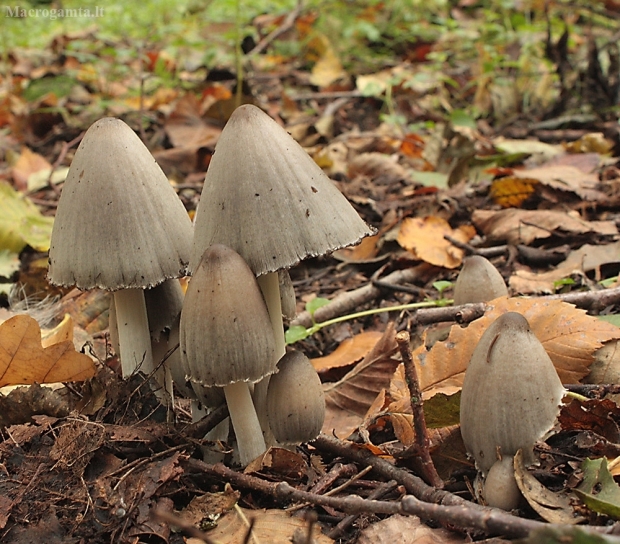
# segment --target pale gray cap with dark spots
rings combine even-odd
[[[215,153],[210,163],[195,220],[195,240],[189,270],[195,270],[202,254],[209,245],[219,243],[231,247],[242,256],[257,276],[296,265],[302,259],[325,254],[356,243],[373,232],[325,173],[292,137],[263,111],[253,105],[244,105],[235,110],[220,136]]]

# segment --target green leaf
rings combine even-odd
[[[9,278],[19,269],[20,265],[18,254],[10,251],[6,249],[0,249],[0,277]]]
[[[575,281],[571,278],[567,277],[567,278],[560,279],[553,282],[554,289],[556,290],[561,287],[566,286],[570,286],[575,285]]]
[[[598,282],[599,284],[600,285],[606,288],[608,288],[615,284],[618,280],[618,276],[614,276],[614,277],[607,278]]]
[[[307,302],[305,307],[312,317],[316,311],[321,307],[326,305],[330,303],[329,299],[317,297]]]
[[[298,325],[292,326],[285,332],[285,340],[287,345],[293,344],[308,337],[310,335],[309,331],[305,327]]]
[[[461,126],[473,129],[476,129],[476,123],[473,117],[463,110],[456,109],[451,112],[450,119],[454,126]]]
[[[449,281],[444,280],[440,280],[433,283],[432,286],[438,291],[440,295],[443,294],[443,291],[453,286],[453,283]]]
[[[461,394],[459,392],[450,396],[442,393],[436,394],[431,398],[424,402],[424,412],[426,423],[428,428],[441,428],[460,423],[460,400]]]
[[[620,327],[620,315],[618,314],[611,314],[609,315],[600,315],[596,317],[601,320],[610,323],[619,327]]]
[[[620,488],[614,480],[607,466],[607,462],[605,458],[598,459],[586,459],[582,465],[584,476],[582,483],[574,491],[585,504],[589,508],[595,512],[606,515],[614,519],[620,519]]]
[[[49,247],[53,223],[53,218],[43,216],[35,205],[23,195],[13,189],[8,183],[0,181],[0,249],[6,249],[18,254],[27,244],[39,251],[48,251]]]

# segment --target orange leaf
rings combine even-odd
[[[0,325],[0,387],[8,385],[30,385],[34,383],[47,383],[77,381],[83,381],[95,375],[95,364],[89,357],[75,351],[72,341],[66,341],[43,348],[41,344],[41,333],[38,323],[28,315],[16,315]]]
[[[495,203],[504,208],[513,207],[518,207],[534,193],[538,180],[531,178],[521,178],[513,176],[505,176],[492,182],[490,190],[490,195]]]
[[[594,352],[602,346],[604,342],[620,337],[620,328],[588,315],[584,311],[564,302],[557,300],[514,298],[501,297],[487,304],[491,307],[483,317],[473,322],[467,327],[453,326],[446,341],[436,343],[428,353],[423,345],[415,351],[414,357],[424,398],[429,398],[440,392],[449,395],[461,390],[464,374],[474,349],[486,328],[498,317],[504,313],[514,311],[520,313],[526,317],[533,332],[542,343],[554,364],[563,384],[576,383],[588,374]]]
[[[405,249],[412,252],[417,258],[434,265],[452,269],[458,267],[462,262],[464,252],[443,238],[445,234],[464,243],[472,239],[476,233],[474,227],[466,225],[453,230],[445,219],[435,216],[430,216],[422,218],[407,218],[403,220],[397,239],[398,243]]]
[[[383,335],[380,331],[366,331],[343,341],[334,352],[327,356],[312,359],[312,364],[317,372],[325,371],[331,368],[336,368],[350,365],[360,360],[367,355]]]
[[[51,170],[51,165],[43,156],[31,151],[28,147],[23,147],[22,152],[12,168],[12,174],[16,189],[24,190],[27,186],[28,177],[33,174],[46,169]]]

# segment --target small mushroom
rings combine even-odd
[[[271,376],[267,396],[267,411],[271,429],[276,440],[280,443],[285,445],[298,444],[314,439],[320,433],[325,417],[325,402],[322,384],[316,371],[307,357],[299,351],[290,351],[278,361],[278,373]]]
[[[460,403],[461,434],[468,453],[474,458],[477,468],[485,475],[498,459],[498,453],[501,458],[515,455],[519,449],[523,449],[524,461],[530,465],[533,461],[533,447],[553,426],[559,411],[559,406],[565,391],[550,358],[541,343],[532,332],[526,319],[520,313],[510,312],[499,317],[487,328],[475,348],[465,374]]]
[[[482,256],[475,255],[465,258],[463,266],[459,274],[454,287],[454,304],[459,305],[468,303],[485,302],[492,300],[501,296],[506,296],[508,292],[504,279],[492,263]]]
[[[499,508],[505,510],[511,510],[518,507],[521,499],[521,493],[515,478],[514,467],[514,456],[510,455],[506,455],[492,465],[486,477],[483,487],[483,496],[488,506]]]
[[[241,465],[245,465],[266,451],[266,446],[250,393],[249,385],[276,371],[275,341],[266,306],[254,275],[245,262],[233,249],[220,244],[215,244],[206,250],[189,284],[181,314],[180,329],[180,345],[182,362],[188,370],[188,377],[191,381],[206,387],[223,387],[238,446]]]
[[[48,277],[52,284],[77,287],[84,290],[98,287],[114,292],[123,376],[128,376],[139,367],[147,374],[153,370],[151,345],[144,299],[144,289],[184,275],[191,249],[192,225],[186,210],[147,148],[129,126],[116,118],[104,118],[93,124],[86,133],[73,159],[59,201],[50,244]]]

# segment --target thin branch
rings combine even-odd
[[[430,454],[430,441],[428,435],[423,408],[423,401],[416,369],[413,360],[411,350],[409,333],[406,331],[402,331],[396,334],[396,339],[403,362],[405,371],[405,376],[410,395],[410,400],[412,409],[415,438],[415,452],[419,458],[421,466],[422,475],[429,484],[437,488],[443,488],[443,482],[437,472]]]

